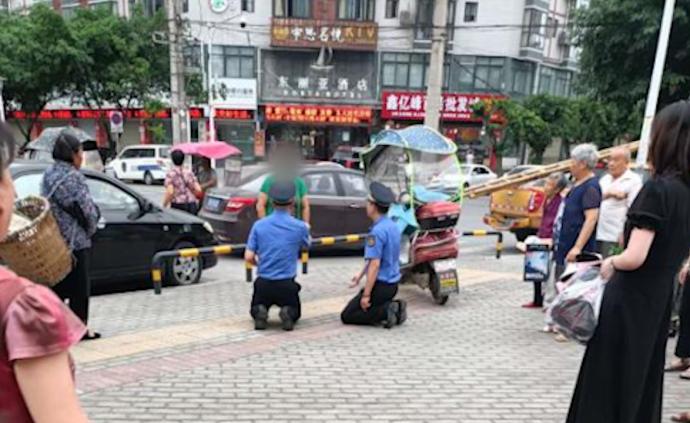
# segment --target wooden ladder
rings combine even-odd
[[[566,172],[570,167],[573,159],[568,159],[538,168],[525,171],[514,175],[506,176],[469,188],[464,191],[464,195],[470,198],[474,198],[490,194],[496,191],[544,178],[553,173],[558,172]],[[621,145],[605,149],[599,151],[599,160],[608,159],[616,148],[624,147],[628,148],[631,152],[636,152],[639,146],[639,140],[631,143]]]

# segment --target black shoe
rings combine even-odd
[[[397,302],[391,302],[387,308],[386,314],[387,314],[386,318],[383,322],[383,328],[390,329],[398,323],[398,319],[397,316],[399,312],[400,308],[400,304]]]
[[[255,326],[255,330],[263,330],[267,329],[268,323],[267,321],[268,317],[268,310],[264,305],[260,305],[255,307],[253,315]]]
[[[291,331],[294,329],[295,323],[291,315],[291,308],[286,306],[287,307],[282,307],[280,311],[279,316],[282,322],[282,326],[283,330],[287,331]]]
[[[101,338],[101,334],[100,333],[88,330],[83,336],[81,340],[83,341],[96,340]]]
[[[399,309],[397,315],[397,323],[398,325],[402,325],[407,319],[407,313],[406,309],[407,303],[403,300],[396,300],[395,302],[399,304]]]

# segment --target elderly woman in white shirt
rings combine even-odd
[[[642,187],[642,181],[639,175],[633,172],[629,168],[631,153],[629,149],[624,147],[620,147],[613,150],[608,163],[608,173],[599,180],[602,193],[602,200],[599,211],[599,217],[596,235],[598,252],[606,258],[611,254],[614,247],[618,246],[624,227],[628,210]]]

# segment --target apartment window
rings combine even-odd
[[[525,11],[523,26],[523,30],[521,43],[522,47],[540,49],[544,49],[544,39],[546,19],[546,14],[540,10],[530,9]]]
[[[386,0],[385,18],[389,19],[398,17],[398,12],[399,0]]]
[[[489,91],[502,91],[504,79],[505,58],[481,57],[477,57],[475,66],[474,87],[477,89]]]
[[[534,76],[533,65],[528,62],[523,62],[513,61],[513,78],[512,91],[519,94],[528,95],[532,93],[532,83]]]
[[[554,91],[553,88],[555,76],[555,72],[554,69],[547,67],[542,67],[541,69],[539,81],[539,88],[538,90],[540,94],[553,94]]]
[[[274,0],[274,16],[278,17],[293,18],[311,18],[311,0]]]
[[[478,3],[476,2],[466,2],[465,5],[464,18],[464,22],[475,22],[477,21],[478,9]]]
[[[244,12],[253,13],[255,10],[255,0],[242,0],[241,3],[241,10]]]
[[[563,70],[559,71],[556,71],[553,90],[553,94],[565,97],[570,95],[571,81],[572,77],[572,73],[568,71]]]
[[[213,53],[212,61],[213,73],[214,77],[235,78],[255,78],[255,49],[248,47],[220,46],[214,46],[212,51]]]
[[[375,4],[375,0],[339,0],[338,7],[338,19],[360,21],[370,21],[374,20]]]
[[[559,22],[557,19],[553,18],[547,18],[546,29],[546,36],[550,38],[554,38],[557,35],[559,27]]]
[[[428,79],[428,75],[429,55],[425,54],[395,53],[384,53],[382,59],[382,85],[387,88],[399,88],[422,89],[426,87]],[[443,82],[444,88],[448,86],[450,66],[447,60],[444,64],[444,78]]]
[[[433,0],[419,0],[417,8],[416,19],[416,31],[415,38],[419,40],[430,40],[433,34],[433,24],[434,2]],[[447,25],[447,40],[454,40],[454,32],[456,9],[456,0],[448,0]]]

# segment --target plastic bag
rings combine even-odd
[[[592,265],[582,268],[572,275],[565,286],[557,296],[551,305],[547,313],[547,322],[567,338],[572,339],[582,344],[586,344],[595,332],[598,321],[601,304],[605,287],[605,280],[601,279],[599,266]]]

